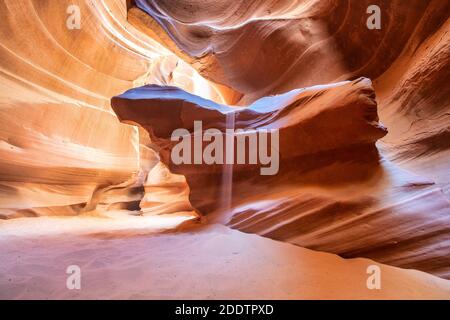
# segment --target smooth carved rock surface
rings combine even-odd
[[[387,133],[379,123],[374,92],[369,79],[359,79],[354,81],[294,90],[281,95],[263,98],[244,108],[232,107],[215,103],[172,87],[149,86],[132,89],[123,94],[112,99],[112,106],[121,121],[136,123],[149,130],[152,139],[169,139],[176,128],[187,128],[192,134],[194,129],[194,121],[203,121],[203,129],[217,128],[223,131],[226,129],[226,114],[234,113],[234,129],[254,130],[263,129],[280,129],[280,153],[282,158],[288,159],[293,157],[341,149],[357,145],[372,144]]]
[[[374,79],[380,76],[392,65],[416,33],[422,40],[434,32],[448,19],[449,5],[448,1],[432,0],[411,0],[406,6],[403,0],[363,0],[359,1],[337,0],[246,1],[186,0],[174,2],[170,0],[135,0],[136,8],[130,10],[130,22],[142,29],[151,29],[151,35],[188,61],[206,77],[231,87],[244,95],[241,101],[243,105],[260,97],[288,91],[295,88],[340,81],[363,76]],[[380,30],[370,30],[365,26],[369,15],[365,12],[370,5],[377,5],[381,8],[382,26]]]
[[[193,205],[205,213],[213,209],[217,209],[217,197],[220,197],[222,165],[198,165],[193,162],[180,164],[173,164],[171,156],[172,148],[179,143],[171,140],[172,133],[179,128],[186,128],[190,133],[191,147],[195,148],[194,121],[202,121],[202,131],[214,128],[225,132],[227,115],[232,114],[234,121],[234,130],[242,129],[249,133],[264,129],[279,129],[279,148],[272,151],[278,153],[283,164],[281,170],[311,171],[329,162],[331,158],[342,156],[366,159],[370,158],[376,163],[379,158],[375,150],[375,142],[386,134],[386,130],[378,122],[374,92],[368,79],[360,79],[355,81],[295,90],[282,95],[263,98],[245,108],[237,108],[219,104],[193,95],[174,87],[149,86],[132,89],[123,94],[112,99],[112,108],[123,122],[138,124],[147,130],[163,161],[173,172],[186,175],[191,189],[191,198]],[[238,165],[235,159],[233,169],[244,174],[255,167],[247,163]],[[250,151],[246,149],[247,157]]]
[[[66,28],[67,10],[72,1],[43,1],[39,0],[11,1],[0,2],[0,17],[2,21],[0,36],[0,218],[49,215],[78,215],[95,210],[105,212],[124,209],[139,215],[139,205],[145,193],[143,184],[149,171],[159,162],[158,155],[147,147],[137,128],[120,124],[110,107],[110,97],[138,85],[152,83],[176,85],[192,92],[201,92],[210,98],[222,101],[219,92],[189,66],[159,44],[138,31],[126,21],[127,7],[123,0],[93,1],[80,1],[81,28],[72,30]],[[149,203],[145,208],[148,215],[151,211]]]
[[[448,124],[449,99],[447,81],[442,79],[449,79],[449,22],[450,2],[437,0],[414,0],[405,5],[402,0],[352,1],[329,0],[287,1],[205,1],[183,0],[175,4],[166,0],[136,0],[129,11],[129,21],[140,30],[162,43],[190,63],[206,77],[231,87],[242,94],[229,97],[229,103],[246,105],[263,96],[282,93],[295,88],[334,82],[364,76],[372,79],[379,99],[379,112],[381,121],[390,127],[390,132],[380,145],[384,155],[411,170],[425,176],[436,183],[448,194],[450,182]],[[366,26],[368,5],[378,5],[381,10],[381,29],[369,30]]]
[[[234,108],[194,96],[174,87],[147,86],[130,90],[112,100],[112,107],[122,121],[140,125],[148,131],[152,140],[172,172],[185,175],[191,189],[190,200],[194,207],[213,221],[219,221],[246,232],[255,233],[319,250],[337,253],[346,257],[363,256],[394,264],[428,270],[445,275],[448,271],[448,258],[445,254],[446,249],[436,250],[435,245],[448,242],[449,202],[439,189],[432,186],[432,182],[404,171],[379,155],[374,143],[386,135],[386,130],[378,123],[377,108],[374,91],[368,78],[355,81],[295,90],[282,95],[263,98],[245,108]],[[232,112],[235,117],[235,129],[279,129],[280,141],[279,150],[281,163],[278,175],[264,177],[247,165],[235,164],[232,189],[232,209],[222,208],[220,200],[223,196],[222,165],[174,164],[169,156],[176,142],[170,140],[172,132],[178,128],[187,128],[191,133],[191,140],[194,141],[194,121],[203,120],[203,130],[210,128],[226,129],[226,114]]]
[[[236,180],[233,186],[246,201],[224,220],[234,227],[322,250],[329,250],[347,257],[363,255],[399,266],[419,268],[448,278],[450,274],[449,249],[449,223],[450,209],[448,197],[450,178],[448,133],[450,100],[448,90],[450,48],[450,3],[437,0],[410,1],[407,6],[401,1],[201,1],[185,0],[174,5],[167,1],[137,0],[129,12],[129,21],[139,29],[162,43],[191,64],[204,76],[234,89],[238,94],[227,97],[231,104],[247,105],[264,96],[283,93],[295,88],[334,82],[364,76],[372,79],[378,102],[378,112],[382,123],[389,128],[389,133],[376,144],[380,159],[374,167],[370,154],[365,161],[355,160],[352,152],[342,159],[330,157],[321,170],[298,174],[300,181],[310,183],[301,190],[285,186],[261,188],[251,178],[240,190]],[[382,27],[379,31],[366,29],[367,7],[374,4],[381,8]],[[291,183],[297,175],[291,173],[285,179]],[[311,158],[312,167],[318,166],[318,158]],[[335,186],[348,185],[341,190]]]

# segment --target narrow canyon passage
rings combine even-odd
[[[450,2],[437,0],[376,0],[258,0],[240,1],[194,0],[102,0],[98,1],[6,0],[0,3],[0,206],[0,299],[56,298],[207,299],[450,299],[450,98],[448,88],[450,76]],[[83,271],[83,291],[66,290],[66,267],[77,264]],[[378,291],[367,287],[367,267],[379,266],[384,284]],[[368,26],[369,6],[380,7],[381,27]]]

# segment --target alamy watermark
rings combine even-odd
[[[192,134],[186,129],[176,129],[172,134],[171,141],[178,142],[172,150],[171,155],[172,163],[176,165],[187,164],[201,164],[212,165],[214,164],[231,165],[235,164],[260,165],[260,175],[274,175],[278,173],[279,169],[279,129],[260,129],[256,130],[230,129],[226,129],[226,132],[222,132],[218,129],[212,128],[203,131],[202,121],[194,121],[194,133]]]
[[[379,266],[375,265],[369,265],[366,270],[366,273],[370,275],[367,279],[366,284],[367,288],[370,290],[381,290],[381,270]]]
[[[77,30],[81,29],[81,11],[79,6],[77,5],[71,5],[67,7],[66,13],[69,15],[66,21],[66,26],[69,30],[73,30],[77,29]]]
[[[66,272],[66,273],[70,275],[67,277],[66,284],[67,289],[72,290],[80,290],[81,288],[81,270],[79,266],[75,265],[71,265],[67,267]]]
[[[371,30],[377,30],[381,29],[381,10],[379,6],[377,5],[370,5],[367,9],[367,14],[371,14],[370,15],[367,20],[366,24],[368,29]]]

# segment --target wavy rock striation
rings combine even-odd
[[[380,76],[394,63],[413,34],[419,32],[422,40],[435,31],[448,19],[449,3],[437,0],[412,0],[406,6],[402,0],[373,0],[351,1],[346,0],[268,1],[208,1],[183,0],[175,2],[167,0],[135,0],[136,8],[132,8],[129,13],[131,22],[145,30],[151,28],[150,34],[189,62],[206,77],[231,87],[245,95],[241,101],[243,105],[263,96],[285,92],[295,88],[339,81],[363,76],[374,79]],[[370,5],[377,5],[381,8],[382,26],[381,30],[370,30],[366,27],[367,9]],[[425,25],[420,31],[416,29],[416,25]]]
[[[434,247],[448,242],[449,202],[437,188],[432,187],[432,182],[405,172],[379,155],[374,143],[386,134],[385,129],[379,125],[374,91],[368,78],[355,81],[295,90],[282,95],[263,98],[245,108],[237,108],[218,104],[190,94],[173,87],[148,86],[134,89],[112,99],[112,107],[122,121],[139,124],[148,131],[162,156],[162,160],[173,172],[185,175],[191,189],[190,198],[192,204],[213,221],[220,221],[245,232],[254,233],[319,250],[337,253],[345,257],[365,256],[396,265],[412,267],[443,274],[448,272],[448,259],[444,254],[447,249],[439,250]],[[195,121],[202,121],[203,135],[213,127],[225,134],[228,114],[234,115],[234,129],[242,129],[257,133],[263,129],[279,129],[280,171],[274,176],[261,176],[259,169],[254,166],[234,164],[233,169],[231,205],[225,207],[221,199],[225,197],[223,173],[226,165],[173,163],[172,150],[180,142],[171,140],[172,133],[180,127],[189,130],[190,147],[195,145]]]
[[[0,37],[0,218],[48,215],[78,215],[95,210],[104,213],[109,211],[126,209],[135,214],[141,214],[139,205],[144,195],[144,182],[149,172],[159,161],[158,154],[148,149],[148,138],[146,134],[140,135],[138,128],[120,124],[110,107],[110,97],[138,85],[152,83],[176,85],[194,93],[200,91],[213,100],[223,101],[218,91],[189,66],[159,44],[138,31],[126,21],[127,9],[125,2],[120,0],[96,1],[76,1],[80,12],[80,29],[67,29],[68,9],[74,1],[3,1],[0,5],[0,17],[3,21]],[[147,204],[147,214],[151,211]]]
[[[172,152],[178,141],[173,141],[172,133],[179,128],[187,129],[193,156],[195,152],[195,121],[202,121],[202,136],[213,128],[224,136],[227,128],[227,119],[231,114],[234,123],[233,130],[244,130],[241,135],[245,135],[246,161],[237,165],[238,152],[233,155],[233,170],[243,174],[252,171],[253,175],[262,169],[257,164],[251,165],[248,160],[251,152],[249,140],[252,135],[257,139],[261,130],[278,130],[279,145],[271,147],[271,152],[279,154],[279,159],[283,164],[281,169],[293,170],[303,173],[314,170],[340,155],[357,158],[373,158],[376,163],[378,157],[374,145],[377,140],[386,134],[385,129],[379,125],[373,90],[369,79],[360,79],[355,81],[295,90],[282,95],[263,98],[245,108],[237,108],[219,104],[193,95],[174,87],[147,86],[130,90],[123,94],[112,99],[112,106],[121,121],[128,123],[137,123],[148,131],[151,139],[157,147],[163,161],[173,172],[186,175],[192,189],[191,198],[195,207],[205,212],[218,208],[216,198],[221,194],[221,183],[224,159],[228,156],[224,150],[222,159],[212,164],[197,165],[194,160],[194,156],[181,163],[173,163]],[[238,145],[240,134],[236,134],[234,144]],[[207,142],[203,140],[201,156]],[[226,144],[226,137],[222,137],[222,144]],[[278,174],[277,170],[269,175]],[[315,133],[320,131],[320,137]]]
[[[446,80],[449,74],[449,3],[437,0],[416,0],[409,2],[380,0],[376,1],[206,1],[184,0],[174,3],[164,0],[136,0],[129,11],[129,21],[139,29],[166,46],[208,78],[234,89],[238,94],[226,96],[230,104],[250,105],[262,97],[281,94],[297,88],[338,82],[363,76],[372,79],[378,102],[378,112],[382,123],[389,127],[389,133],[379,141],[373,152],[357,152],[351,147],[354,137],[346,137],[350,150],[345,152],[344,144],[336,149],[343,149],[334,157],[315,154],[300,161],[283,163],[283,171],[290,172],[285,177],[267,178],[263,184],[251,174],[241,180],[235,175],[233,182],[233,210],[230,214],[214,213],[210,215],[240,230],[259,234],[320,250],[334,252],[346,257],[366,256],[398,266],[418,268],[445,277],[450,277],[449,198],[449,98]],[[328,126],[346,123],[343,114],[323,128],[316,127],[300,142],[290,144],[291,148],[300,150],[325,143]],[[369,30],[366,26],[368,5],[378,5],[381,10],[381,30]],[[196,205],[200,204],[193,185],[191,198]],[[209,185],[208,180],[195,179],[194,183]],[[146,127],[159,126],[149,122]]]

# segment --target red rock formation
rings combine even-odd
[[[163,159],[173,172],[185,175],[191,189],[190,202],[205,215],[214,211],[212,220],[227,223],[237,229],[320,250],[336,253],[346,257],[366,256],[395,264],[399,261],[412,267],[433,268],[442,273],[447,272],[448,258],[439,250],[430,250],[435,244],[447,241],[448,210],[449,202],[436,189],[428,188],[431,182],[404,172],[385,159],[380,162],[374,143],[386,133],[378,124],[374,92],[368,80],[358,81],[294,91],[281,95],[261,99],[248,107],[235,110],[189,94],[173,87],[149,86],[131,90],[112,99],[112,107],[122,121],[141,125],[149,132]],[[172,149],[176,143],[170,140],[171,133],[178,128],[187,128],[191,133],[191,140],[194,141],[194,121],[203,120],[203,131],[212,128],[225,129],[225,114],[231,110],[235,116],[235,129],[257,130],[264,128],[279,129],[280,141],[279,151],[281,161],[279,173],[271,177],[260,176],[260,172],[246,165],[234,165],[232,210],[223,207],[219,199],[223,196],[222,165],[174,164],[170,156]],[[425,264],[430,260],[434,261],[431,266]]]
[[[127,23],[125,2],[121,0],[111,0],[99,2],[80,1],[81,28],[73,30],[66,28],[67,10],[72,1],[56,1],[27,0],[23,1],[1,1],[0,6],[0,17],[3,21],[0,36],[0,214],[2,218],[47,215],[78,215],[96,209],[103,210],[130,209],[139,214],[139,204],[144,194],[142,182],[151,168],[159,161],[155,153],[147,150],[144,139],[140,137],[137,128],[120,124],[110,108],[110,97],[134,86],[148,83],[173,84],[192,92],[201,91],[212,99],[222,100],[215,88],[202,78],[189,66],[159,44],[145,36]]]
[[[449,100],[444,79],[448,78],[448,24],[449,4],[441,1],[413,1],[406,6],[402,1],[248,1],[244,2],[182,1],[177,2],[137,0],[129,12],[130,22],[174,51],[206,77],[230,87],[242,94],[238,104],[248,104],[265,95],[282,93],[295,88],[334,82],[364,76],[374,79],[375,90],[379,95],[380,120],[391,128],[389,133],[378,145],[382,161],[375,162],[377,151],[363,159],[355,155],[354,151],[343,151],[336,157],[317,155],[309,147],[320,146],[330,140],[316,126],[307,136],[316,138],[310,144],[306,138],[294,145],[295,135],[284,143],[299,152],[305,148],[314,156],[291,165],[291,169],[309,164],[306,170],[289,170],[287,177],[266,180],[259,188],[258,178],[234,179],[234,211],[227,216],[217,212],[212,215],[240,230],[257,233],[316,249],[339,253],[345,257],[366,256],[399,266],[419,268],[445,277],[449,276],[448,244],[449,240],[449,200],[441,191],[448,192],[448,116]],[[368,30],[366,8],[373,3],[381,8],[382,26],[381,30]],[[195,186],[208,185],[213,182],[198,177],[193,179],[186,175],[192,188],[191,201],[200,208],[209,208],[200,200],[209,196],[195,197]],[[144,127],[165,127],[144,116],[139,120],[132,116],[134,122],[142,123],[148,120]],[[347,137],[345,141],[350,144],[355,137]],[[235,104],[237,97],[233,96],[228,101]],[[188,128],[190,123],[177,123]],[[271,185],[269,195],[265,185]]]
[[[206,77],[229,86],[245,95],[242,104],[270,94],[278,94],[295,88],[346,80],[362,76],[375,79],[391,66],[407,44],[414,32],[419,32],[422,40],[437,30],[448,18],[449,3],[438,0],[412,0],[406,6],[403,0],[373,0],[350,1],[346,0],[268,1],[207,1],[181,0],[175,4],[168,0],[135,0],[136,5],[151,17],[146,16],[136,8],[130,10],[130,21],[142,30],[151,28],[150,34],[189,62]],[[370,30],[366,27],[367,9],[370,5],[377,5],[381,8],[382,26],[381,30]],[[426,26],[419,30],[415,29],[417,25]]]
[[[112,99],[112,107],[123,122],[139,124],[148,131],[164,162],[173,172],[186,175],[192,189],[191,196],[194,206],[206,213],[213,209],[217,209],[217,197],[220,197],[223,160],[218,164],[197,165],[192,157],[189,163],[174,163],[171,157],[172,148],[179,143],[171,140],[172,133],[179,128],[186,128],[190,133],[192,155],[195,151],[194,121],[202,121],[202,136],[209,129],[213,127],[225,133],[227,114],[232,114],[234,121],[234,130],[244,130],[257,135],[260,130],[279,130],[279,146],[273,152],[279,153],[281,164],[281,175],[290,170],[305,173],[315,170],[341,157],[359,159],[372,159],[376,166],[378,156],[374,149],[374,142],[385,135],[385,129],[379,125],[374,94],[370,81],[365,78],[352,82],[345,82],[332,85],[295,90],[282,95],[263,98],[246,108],[236,109],[197,97],[174,87],[148,86],[130,90],[123,94]],[[238,164],[235,153],[233,170],[245,175],[251,169],[254,176],[260,168],[247,162]],[[209,144],[203,140],[203,146]],[[246,148],[250,148],[247,141]]]
[[[402,54],[391,68],[374,82],[380,97],[380,112],[384,122],[392,127],[390,134],[383,141],[383,149],[389,157],[407,168],[429,178],[438,184],[448,196],[450,189],[449,158],[450,142],[450,133],[449,118],[450,102],[447,81],[450,77],[450,34],[450,20],[446,21],[435,33],[427,37],[430,27],[430,17],[419,25]]]

